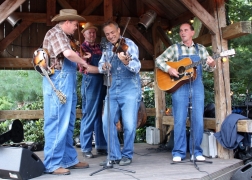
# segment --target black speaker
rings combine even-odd
[[[44,171],[44,166],[42,162],[38,156],[31,151],[27,149],[19,147],[0,147],[0,178],[7,179],[17,179],[21,180],[30,179],[42,175]]]
[[[243,166],[236,171],[231,178],[231,180],[251,180],[252,178],[252,162],[250,163],[249,163]]]

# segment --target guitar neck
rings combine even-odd
[[[185,67],[186,70],[190,69],[199,65],[205,62],[206,62],[207,59],[203,59],[203,60],[198,61],[191,64]],[[216,54],[211,57],[215,60],[221,56],[218,54]]]

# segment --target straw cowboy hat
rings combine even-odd
[[[85,21],[87,20],[83,17],[77,14],[77,11],[74,9],[63,9],[59,11],[61,12],[60,13],[54,17],[53,18],[51,21],[54,22],[52,21],[57,21],[72,20],[81,21]]]
[[[98,28],[93,25],[93,24],[88,22],[88,24],[87,22],[81,32],[82,33],[84,33],[86,30],[91,29],[96,29],[94,30],[98,31]]]

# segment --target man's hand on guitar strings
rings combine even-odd
[[[171,67],[168,69],[168,74],[169,72],[170,76],[174,76],[178,78],[179,76],[179,72],[175,69]]]

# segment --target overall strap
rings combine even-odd
[[[177,43],[178,50],[179,56],[182,55],[182,52],[180,43]]]

